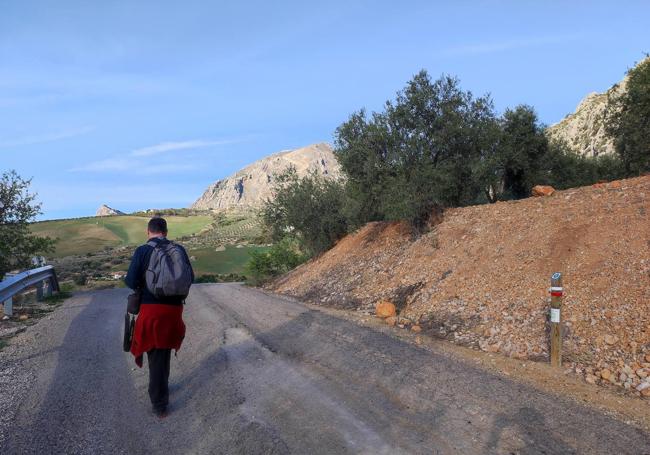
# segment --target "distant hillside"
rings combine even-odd
[[[146,242],[146,228],[149,217],[126,216],[115,217],[92,217],[63,220],[47,221],[30,224],[30,230],[35,234],[41,236],[47,236],[58,239],[53,257],[61,257],[98,252],[108,248],[140,244]],[[197,234],[208,228],[213,220],[211,216],[178,217],[172,216],[166,217],[170,233],[170,239]]]
[[[192,204],[191,209],[216,209],[220,210],[235,209],[245,209],[257,207],[265,200],[271,196],[274,175],[281,173],[290,166],[295,167],[298,175],[302,176],[312,171],[329,178],[339,178],[342,173],[330,146],[324,142],[293,150],[280,152],[266,157],[251,164],[232,175],[209,186],[200,198]]]
[[[588,156],[595,156],[614,153],[614,143],[605,133],[605,113],[609,97],[615,98],[626,92],[627,76],[620,83],[616,84],[604,93],[590,93],[580,102],[574,113],[567,115],[564,119],[548,128],[547,132],[548,138],[563,140],[577,153]]]
[[[124,215],[124,213],[116,209],[110,207],[104,204],[97,209],[95,217],[96,216],[109,216],[120,215]]]

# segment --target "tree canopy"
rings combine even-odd
[[[460,88],[458,79],[448,76],[432,81],[426,71],[420,71],[397,96],[396,100],[386,102],[384,111],[367,116],[364,110],[355,113],[335,131],[336,154],[347,177],[350,196],[357,203],[359,220],[363,222],[379,219],[410,219],[416,226],[423,226],[436,208],[476,203],[482,192],[480,183],[473,176],[482,158],[492,153],[498,138],[498,124],[490,96],[476,97]]]
[[[314,174],[310,174],[302,178],[297,177],[295,169],[289,168],[286,172],[275,177],[274,197],[265,203],[261,212],[263,224],[269,228],[271,237],[275,241],[280,241],[285,238],[291,238],[298,240],[308,255],[318,254],[326,250],[348,230],[348,224],[345,214],[343,185],[339,182]]]
[[[628,71],[628,77],[625,90],[622,95],[609,100],[608,107],[608,116],[607,131],[614,139],[615,148],[622,161],[627,175],[639,175],[644,172],[650,171],[650,56],[636,66]]]
[[[29,230],[28,223],[33,220],[40,212],[41,205],[36,202],[36,195],[29,192],[30,180],[24,180],[14,171],[3,172],[0,178],[0,279],[9,271],[18,268],[26,268],[30,266],[32,256],[38,253],[45,253],[51,251],[54,243],[52,239],[34,236]]]

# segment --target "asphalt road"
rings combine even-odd
[[[151,415],[147,394],[147,370],[135,368],[132,357],[120,351],[126,289],[79,294],[17,338],[0,355],[0,453],[6,454],[259,454],[401,454],[571,454],[650,454],[650,435],[604,414],[490,373],[444,354],[422,349],[389,336],[290,301],[237,285],[196,285],[187,303],[184,316],[189,332],[178,357],[172,357],[170,413],[168,418],[160,420]]]

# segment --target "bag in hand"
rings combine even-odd
[[[139,313],[141,300],[141,291],[138,290],[128,296],[127,303],[127,312],[133,315],[137,315]]]
[[[127,312],[125,315],[124,340],[123,338],[123,348],[125,352],[129,352],[131,350],[131,346],[133,337],[135,322],[135,317]]]

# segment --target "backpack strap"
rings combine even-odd
[[[152,247],[155,248],[158,246],[158,243],[152,240],[151,240],[147,242],[147,245]]]

